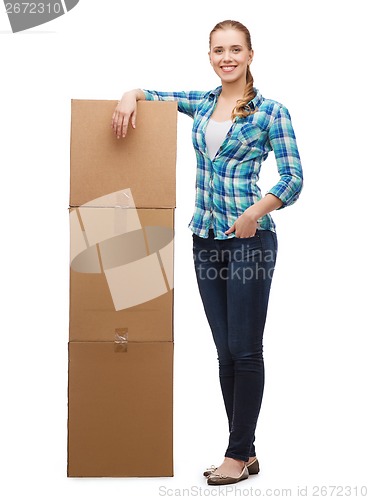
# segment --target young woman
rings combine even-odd
[[[211,91],[161,92],[137,89],[125,93],[116,108],[112,118],[112,126],[118,138],[126,136],[129,122],[135,127],[137,100],[177,100],[179,111],[193,117],[193,140],[197,161],[196,194],[194,214],[189,226],[193,233],[193,252],[198,286],[218,354],[220,383],[229,425],[229,441],[223,463],[217,468],[213,466],[204,472],[209,484],[218,485],[235,483],[259,472],[254,443],[256,426],[261,405],[264,385],[263,334],[267,311],[270,288],[277,254],[277,236],[270,212],[293,204],[299,196],[303,181],[300,159],[288,109],[280,103],[266,98],[254,87],[250,67],[254,55],[248,29],[239,22],[228,20],[217,24],[210,34],[210,62],[222,85]],[[263,198],[257,183],[261,165],[272,149],[274,152],[280,179]]]

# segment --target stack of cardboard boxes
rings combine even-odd
[[[118,140],[109,127],[116,101],[72,100],[71,147],[70,227],[71,233],[69,370],[68,405],[68,477],[167,476],[173,476],[173,254],[177,107],[175,102],[139,102],[136,129],[130,128],[126,138]]]

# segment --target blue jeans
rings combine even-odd
[[[225,240],[215,240],[211,229],[208,238],[201,238],[193,233],[193,250],[196,275],[200,293],[218,354],[220,383],[229,425],[229,442],[225,456],[246,461],[255,454],[255,431],[262,401],[264,386],[263,335],[266,318],[269,295],[278,247],[276,234],[269,230],[257,230],[255,236],[248,238],[233,238]]]

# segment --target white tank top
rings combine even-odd
[[[205,135],[205,139],[208,152],[212,161],[223,142],[232,124],[232,120],[223,121],[219,122],[209,118],[208,124],[206,128]]]

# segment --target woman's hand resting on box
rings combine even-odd
[[[113,114],[112,119],[111,126],[118,139],[121,137],[125,137],[127,133],[128,127],[130,121],[133,128],[137,127],[136,126],[137,106],[137,100],[144,100],[145,96],[143,92],[139,89],[135,89],[128,92],[124,93],[121,99],[117,105]]]

